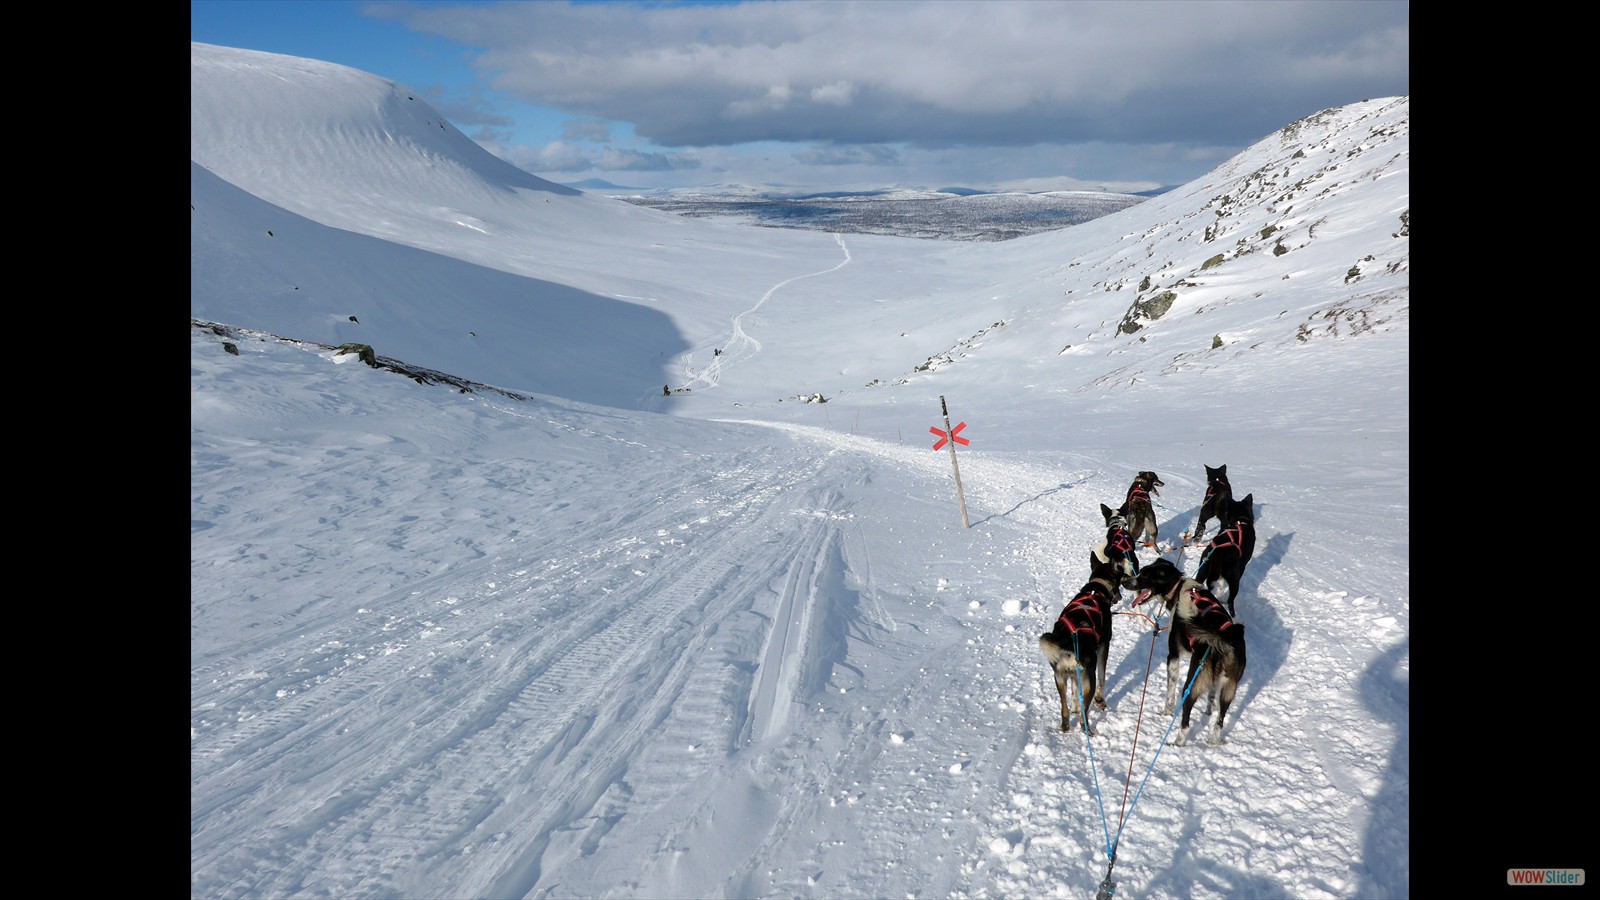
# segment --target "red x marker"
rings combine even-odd
[[[942,449],[946,444],[948,440],[960,445],[971,445],[969,440],[959,436],[959,432],[966,426],[964,421],[953,427],[948,434],[944,431],[936,427],[930,427],[930,432],[940,438],[933,446],[933,450]]]

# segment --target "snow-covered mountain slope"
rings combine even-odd
[[[903,382],[982,391],[988,366],[1027,366],[1042,391],[1073,390],[1218,369],[1242,353],[1278,353],[1320,342],[1402,329],[1409,318],[1409,98],[1385,98],[1318,113],[1263,139],[1207,177],[1129,209],[1068,229],[982,246],[765,229],[674,216],[546,183],[494,158],[453,129],[422,100],[394,82],[329,64],[196,44],[192,49],[192,313],[197,317],[332,343],[363,341],[391,356],[516,390],[552,393],[609,405],[705,415],[814,395],[880,404]],[[399,243],[465,264],[438,280],[426,255],[376,274],[355,234]],[[436,347],[405,347],[386,305],[427,308],[439,323]],[[573,355],[569,312],[580,308],[617,320],[606,341]],[[783,347],[761,342],[752,321],[812,326]],[[872,334],[869,351],[837,359],[838,332]],[[296,241],[351,248],[310,258],[270,249]],[[1224,307],[1249,313],[1222,328],[1206,315]],[[658,277],[687,267],[698,273],[689,285]],[[662,383],[689,390],[675,401],[659,398]],[[574,390],[576,366],[601,382]],[[235,277],[257,258],[285,262]],[[803,383],[792,376],[797,360],[815,361]],[[598,254],[614,260],[600,270],[587,263]]]

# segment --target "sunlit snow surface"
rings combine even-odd
[[[551,185],[488,157],[407,87],[330,64],[194,44],[191,53],[191,319],[191,401],[191,895],[197,897],[1092,897],[1116,848],[1117,897],[1409,897],[1409,100],[1372,99],[1290,124],[1199,181],[1081,225],[996,243],[768,228],[675,215]],[[1201,704],[1188,745],[1169,745],[1164,648],[1146,618],[1115,616],[1107,711],[1090,713],[1099,734],[1066,733],[1036,640],[1088,575],[1087,555],[1139,469],[1162,475],[1157,511],[1166,554],[1192,574],[1201,548],[1179,549],[1204,497],[1204,465],[1222,465],[1255,506],[1259,540],[1238,601],[1250,662],[1219,746]],[[362,364],[344,344],[460,380],[444,384]],[[933,452],[930,430],[962,423],[970,445]],[[1167,290],[1176,296],[1157,318],[1148,302]]]

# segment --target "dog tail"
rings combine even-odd
[[[1063,648],[1052,632],[1045,632],[1038,637],[1038,646],[1047,663],[1054,669],[1061,663],[1071,656],[1070,648]]]
[[[1041,652],[1052,667],[1064,667],[1069,668],[1075,665],[1089,666],[1097,657],[1102,647],[1101,638],[1095,633],[1085,630],[1074,636],[1051,632],[1041,634],[1038,641]]]
[[[1245,626],[1236,622],[1229,622],[1218,628],[1198,619],[1190,621],[1188,625],[1191,637],[1198,643],[1203,643],[1212,648],[1214,653],[1237,655],[1242,665],[1245,649]]]

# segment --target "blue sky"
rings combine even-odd
[[[1279,127],[1323,109],[1364,99],[1409,94],[1409,4],[1406,0],[1105,2],[914,0],[857,3],[850,0],[715,3],[349,2],[342,0],[190,0],[192,41],[326,60],[388,78],[418,91],[457,127],[495,154],[549,180],[570,183],[593,179],[642,188],[744,184],[800,190],[968,187],[991,189],[1139,191],[1191,181]]]
[[[544,144],[559,138],[566,115],[554,108],[523,103],[508,94],[486,90],[471,65],[476,49],[448,39],[412,30],[393,17],[379,14],[381,8],[371,3],[346,0],[191,0],[191,40],[335,62],[403,83],[420,91],[456,125],[469,132],[491,125],[510,131],[519,142]],[[430,3],[400,4],[415,8],[472,7],[484,4]]]
[[[362,13],[368,4],[338,0],[191,0],[191,39],[204,42],[332,61],[392,78],[416,79],[419,86],[434,82],[463,84],[470,81],[470,49],[441,38],[415,33],[397,22]]]

